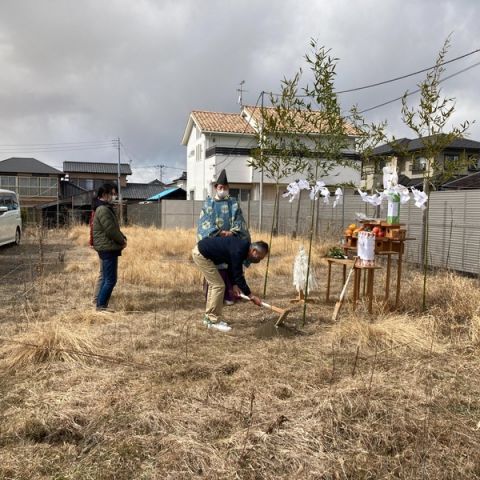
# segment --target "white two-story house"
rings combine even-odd
[[[187,199],[203,200],[212,193],[214,183],[222,168],[226,170],[229,181],[231,194],[241,200],[259,200],[260,194],[261,172],[248,165],[251,155],[251,150],[258,147],[256,132],[259,128],[261,121],[261,113],[259,108],[244,106],[240,113],[229,113],[198,111],[192,111],[189,117],[182,141],[187,148]],[[333,171],[327,178],[323,178],[327,185],[352,184],[358,185],[360,180],[360,161],[355,149],[355,140],[354,129],[349,127],[348,147],[344,152],[345,156],[358,163],[358,168],[348,167],[340,167]],[[264,174],[263,183],[263,199],[268,200],[273,200],[275,191],[274,182]],[[282,187],[298,179],[301,175],[283,179]]]

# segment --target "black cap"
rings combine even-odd
[[[228,185],[227,174],[226,176],[226,171],[224,168],[220,173],[215,184],[215,186],[219,185]]]

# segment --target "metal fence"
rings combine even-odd
[[[430,197],[429,246],[429,257],[432,266],[446,268],[480,275],[480,190],[453,192],[433,192]],[[160,202],[141,205],[128,205],[128,223],[161,228],[191,228],[196,226],[203,202],[199,201],[168,200]],[[332,202],[326,206],[321,200],[316,203],[314,209],[314,225],[319,236],[336,235],[340,239],[343,229],[349,224],[356,221],[356,213],[363,213],[373,217],[374,209],[362,201],[358,195],[346,194],[342,204],[333,209]],[[406,242],[405,260],[415,263],[419,263],[422,241],[422,211],[411,202],[401,206],[400,219],[407,229],[409,237],[414,238]],[[278,233],[289,235],[294,231],[298,200],[291,203],[282,198],[279,205],[279,216]],[[300,202],[298,235],[307,235],[310,229],[312,205],[306,195]],[[242,210],[250,229],[258,229],[259,207],[258,201],[242,202]],[[274,205],[271,200],[263,203],[263,230],[269,231],[271,227]],[[386,204],[381,211],[381,217],[386,217]]]

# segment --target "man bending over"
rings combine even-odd
[[[229,237],[207,237],[199,241],[192,253],[193,260],[203,274],[209,285],[204,322],[208,328],[214,328],[226,332],[232,329],[226,322],[221,321],[222,315],[225,284],[216,266],[223,263],[228,265],[228,274],[233,286],[233,294],[238,296],[242,293],[249,297],[256,305],[261,306],[261,299],[253,295],[244,278],[243,269],[244,262],[253,263],[259,263],[268,253],[268,244],[262,241],[252,243],[248,240],[231,236]]]

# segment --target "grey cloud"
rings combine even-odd
[[[278,90],[280,78],[292,75],[301,65],[311,37],[330,47],[339,58],[337,87],[341,89],[395,76],[432,64],[446,36],[454,30],[450,58],[480,46],[475,22],[479,12],[476,2],[465,0],[454,2],[429,0],[422,2],[385,0],[296,2],[292,0],[248,1],[193,0],[173,1],[44,1],[27,0],[23,1],[3,1],[0,7],[0,108],[0,144],[108,139],[120,136],[134,159],[133,167],[163,163],[182,168],[186,154],[179,144],[189,112],[193,109],[236,111],[237,86],[240,80],[247,80],[245,100],[253,104],[261,90]],[[457,96],[458,113],[475,117],[480,104],[474,88],[480,81],[480,67],[444,83],[445,94]],[[397,96],[407,89],[414,89],[421,76],[397,83],[340,97],[345,108],[354,103],[368,107]],[[115,150],[41,153],[36,157],[59,166],[63,160],[115,160]],[[400,104],[396,103],[369,113],[369,120],[388,119],[392,131],[399,136],[409,134],[400,121]],[[480,59],[478,55],[448,67],[448,74]],[[472,127],[472,137],[480,138],[479,126]],[[142,169],[140,177],[152,176],[155,172]]]

